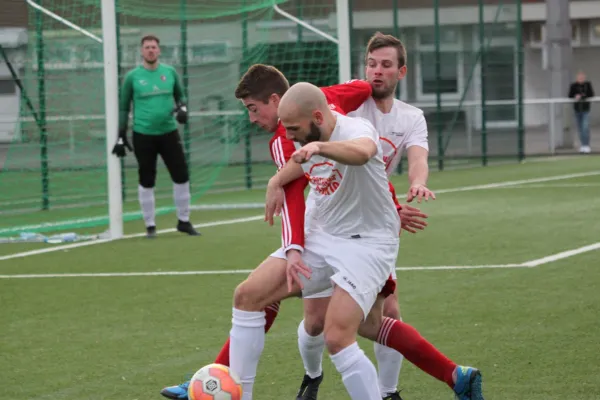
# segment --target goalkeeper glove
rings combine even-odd
[[[116,155],[117,157],[122,158],[126,156],[126,152],[125,148],[129,149],[130,152],[134,151],[128,140],[126,130],[120,130],[119,132],[119,136],[117,142],[113,148],[112,153]]]
[[[180,124],[186,124],[188,120],[188,116],[187,107],[186,105],[182,103],[178,103],[174,111],[176,119]]]

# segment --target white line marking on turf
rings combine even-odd
[[[485,265],[463,266],[429,266],[407,267],[397,267],[396,271],[422,271],[430,270],[434,271],[439,270],[461,270],[484,269],[511,268],[524,268],[523,264],[499,264],[495,265]]]
[[[592,171],[588,172],[560,175],[538,178],[535,178],[520,180],[500,182],[487,184],[468,186],[456,188],[434,190],[434,194],[453,193],[478,190],[493,189],[511,186],[521,185],[533,183],[538,183],[577,178],[600,175],[600,171]],[[399,195],[398,198],[403,198],[407,195]]]
[[[558,253],[545,257],[529,261],[522,264],[522,266],[527,267],[535,267],[567,258],[577,255],[596,250],[600,249],[600,242],[597,243]]]
[[[30,251],[12,254],[4,256],[0,256],[0,261],[10,260],[11,259],[20,258],[63,250],[67,250],[75,248],[89,246],[97,244],[106,243],[116,239],[100,239],[87,242],[83,242],[75,243],[42,249],[38,249]],[[197,228],[210,227],[256,221],[265,217],[262,215],[256,216],[211,222],[193,225]],[[145,236],[145,233],[137,233],[137,234],[124,235],[122,239],[127,239],[141,237]],[[158,234],[175,232],[176,228],[170,228],[157,231]]]
[[[216,270],[180,271],[129,272],[95,273],[69,273],[47,274],[22,274],[0,275],[0,279],[27,279],[50,278],[82,278],[89,277],[93,278],[102,277],[130,277],[153,276],[178,276],[201,275],[222,275],[249,274],[252,270],[235,269],[237,270]],[[600,241],[593,244],[562,252],[545,257],[518,264],[477,265],[469,266],[429,266],[397,267],[395,271],[424,271],[457,270],[492,269],[515,268],[532,268],[564,259],[588,252],[600,249]],[[219,222],[228,222],[226,221],[216,221]]]
[[[588,172],[527,179],[523,180],[499,182],[487,184],[435,190],[435,194],[453,193],[478,190],[494,189],[527,184],[553,181],[600,175],[600,171],[592,171]],[[8,232],[23,231],[55,226],[60,226],[104,220],[107,216],[98,216],[86,218],[53,222],[47,222],[31,225],[0,229],[0,234]],[[259,209],[264,207],[264,203],[254,202],[246,203],[200,204],[191,206],[191,210],[216,210],[239,209]],[[133,216],[141,214],[138,210],[124,214]],[[168,207],[161,207],[156,212],[169,209]],[[405,198],[406,194],[397,196],[397,198]],[[104,242],[95,242],[99,244]]]
[[[177,276],[200,275],[222,275],[249,274],[253,270],[199,270],[197,271],[165,271],[143,272],[84,273],[68,273],[46,274],[26,274],[0,275],[0,279],[23,279],[46,278],[91,277],[93,278],[100,277],[130,277],[153,276]],[[504,265],[489,265],[467,266],[442,266],[420,267],[399,267],[395,269],[398,271],[438,270],[477,269],[502,268],[525,268],[519,264],[506,264]]]
[[[437,190],[435,194],[462,192],[466,191],[490,189],[509,186],[553,181],[600,175],[600,171],[589,171],[591,172],[578,173],[520,180],[500,182],[488,184]],[[103,239],[89,242],[83,242],[49,248],[45,249],[41,249],[4,256],[0,256],[0,261],[48,253],[56,251],[105,243],[113,240],[110,239]],[[218,225],[239,223],[252,221],[261,219],[263,216],[256,216],[254,217],[237,219],[235,220],[217,221]],[[144,232],[137,234],[124,236],[122,239],[126,239],[144,236]],[[200,227],[217,226],[212,223],[198,225],[195,227]],[[161,233],[173,232],[174,228],[158,231]],[[407,195],[401,195],[397,198],[403,198]],[[252,205],[257,206],[260,202]]]
[[[0,275],[0,279],[16,279],[39,278],[86,277],[129,277],[152,276],[176,276],[199,275],[222,275],[245,274],[249,274],[252,270],[215,270],[211,271],[166,271],[144,272],[125,272],[103,273],[75,273],[53,274],[26,274],[4,275]]]
[[[528,189],[539,189],[562,188],[579,188],[600,187],[600,183],[573,183],[571,184],[565,183],[561,184],[534,184],[520,185],[500,187],[494,188],[490,188],[490,190],[505,190]]]

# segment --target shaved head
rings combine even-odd
[[[327,122],[333,120],[335,124],[335,118],[328,106],[327,100],[323,92],[316,86],[306,82],[299,82],[292,86],[282,97],[278,109],[278,115],[282,124],[286,129],[286,134],[289,139],[305,144],[313,141],[322,140],[323,129]]]
[[[307,117],[311,116],[314,111],[323,111],[328,108],[327,101],[323,92],[316,86],[306,82],[300,82],[290,87],[290,88],[281,99],[278,111],[280,118],[284,115],[289,116],[293,115]]]

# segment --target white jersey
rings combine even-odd
[[[386,171],[389,177],[395,170],[400,161],[403,150],[416,145],[429,150],[427,125],[422,110],[401,101],[394,99],[393,105],[390,112],[385,114],[378,109],[373,98],[369,97],[357,110],[348,113],[348,116],[365,118],[373,124],[379,134],[383,151],[383,158],[386,165]]]
[[[381,145],[378,139],[379,135],[371,123],[365,119],[348,117],[334,112],[337,116],[337,121],[329,142],[357,139],[365,137],[374,141],[377,145],[377,154],[363,166],[349,166],[317,155],[301,165],[310,183],[310,205],[307,210],[307,218],[311,229],[321,230],[332,236],[345,238],[358,237],[397,241],[400,228],[399,217],[390,194]],[[296,149],[302,148],[300,144],[296,143]]]

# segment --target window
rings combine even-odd
[[[547,36],[547,32],[545,24],[538,22],[531,24],[529,34],[529,42],[531,47],[537,48],[541,48],[544,44]],[[579,20],[571,20],[571,38],[572,46],[581,46],[581,25]],[[600,42],[600,35],[598,39]]]
[[[589,41],[591,45],[600,45],[600,20],[592,20],[590,21],[589,30]]]
[[[581,25],[579,20],[571,20],[571,35],[572,45],[575,46],[580,46],[581,44]]]
[[[456,52],[440,52],[440,74],[439,89],[441,94],[447,94],[458,93],[460,89],[459,84],[458,59],[460,55]],[[435,52],[427,52],[419,54],[420,58],[419,62],[421,66],[421,93],[424,95],[435,95],[437,92],[438,81],[436,79],[436,59]]]
[[[439,82],[436,78],[436,65],[435,42],[434,27],[429,27],[418,32],[418,52],[415,56],[417,61],[417,96],[419,100],[425,100],[434,98],[439,91],[445,99],[457,98],[463,90],[462,62],[463,62],[461,53],[462,45],[459,28],[451,26],[445,26],[440,28],[440,76]]]
[[[10,95],[14,95],[17,91],[17,87],[15,82],[12,78],[10,79],[0,79],[0,96]]]
[[[536,22],[530,25],[529,36],[529,42],[531,47],[540,47],[543,45],[544,31],[544,24]]]
[[[179,46],[176,44],[160,44],[160,53],[161,51],[160,57],[161,61],[167,64],[174,65],[180,65]]]
[[[455,45],[459,44],[459,31],[456,27],[440,26],[440,45]],[[435,31],[434,27],[427,27],[429,28],[422,29],[419,33],[419,44],[425,46],[435,46]]]
[[[201,64],[213,62],[227,62],[229,55],[229,47],[227,42],[216,42],[214,43],[206,43],[196,44],[191,47],[191,53],[188,51],[190,61],[194,61],[196,63]]]

